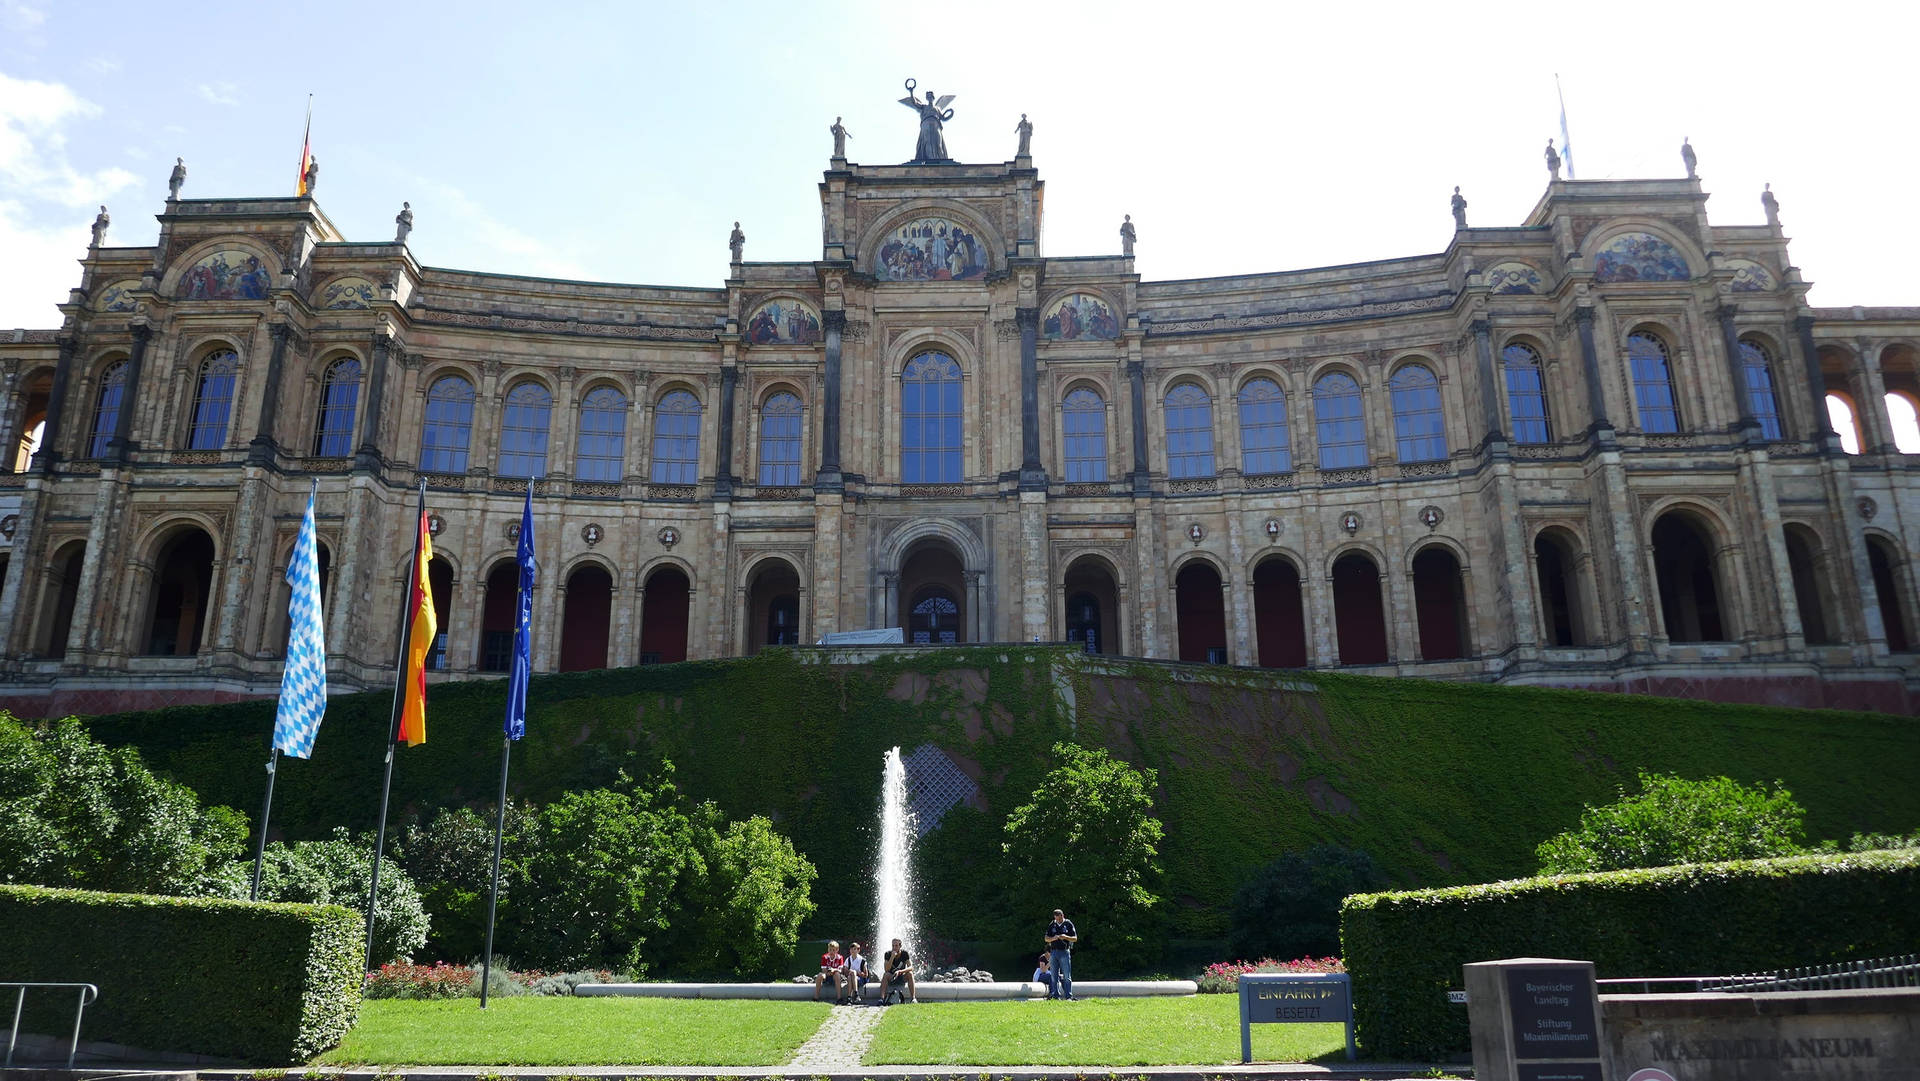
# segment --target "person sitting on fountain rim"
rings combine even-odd
[[[823,984],[831,980],[836,990],[836,998],[843,997],[842,984],[844,973],[845,960],[840,951],[838,942],[829,940],[827,953],[821,954],[819,972],[814,982],[813,998],[818,1001]]]
[[[1071,948],[1077,940],[1077,930],[1073,922],[1065,917],[1063,910],[1056,908],[1047,929],[1045,939],[1051,957],[1054,979],[1047,997],[1073,1000],[1071,969]]]
[[[863,989],[870,976],[866,959],[861,955],[862,945],[856,941],[851,943],[845,964],[844,977],[846,1000],[856,1005],[863,1003]]]
[[[1037,965],[1030,982],[1046,985],[1050,996],[1054,986],[1054,974],[1050,967],[1050,953],[1042,952],[1037,959]]]
[[[883,1005],[887,1003],[891,990],[899,989],[898,985],[904,983],[904,989],[900,989],[904,1002],[917,1002],[917,986],[909,952],[903,945],[902,940],[896,937],[892,939],[892,949],[883,954],[882,983],[880,1000]]]

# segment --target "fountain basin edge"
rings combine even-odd
[[[814,998],[813,984],[777,983],[632,983],[582,984],[575,989],[575,995],[585,997],[640,997],[806,1001]],[[996,982],[988,983],[920,983],[917,993],[920,1002],[1045,999],[1046,986],[1030,982]],[[1074,992],[1077,998],[1114,997],[1191,996],[1199,991],[1194,981],[1074,981]],[[878,986],[870,985],[862,992],[865,1001],[878,1003]]]

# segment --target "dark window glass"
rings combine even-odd
[[[700,426],[702,409],[699,400],[686,390],[675,390],[663,396],[656,407],[650,478],[656,484],[693,485],[698,483]]]
[[[329,366],[324,377],[313,454],[323,457],[343,457],[352,453],[357,401],[362,375],[362,366],[356,358],[344,358]]]
[[[1068,393],[1063,403],[1063,425],[1065,437],[1065,481],[1070,482],[1104,482],[1108,480],[1105,401],[1092,389],[1081,388]]]
[[[1313,388],[1314,405],[1320,469],[1360,468],[1368,464],[1365,428],[1362,412],[1362,395],[1357,382],[1346,373],[1334,372],[1321,377]]]
[[[1527,345],[1515,343],[1507,345],[1503,351],[1503,365],[1514,442],[1521,444],[1543,444],[1553,441],[1544,387],[1540,354]]]
[[[194,402],[187,446],[191,450],[218,450],[224,447],[231,416],[239,364],[237,353],[230,350],[222,350],[207,357],[202,363]]]
[[[1664,342],[1650,334],[1636,333],[1628,336],[1627,343],[1636,404],[1638,408],[1642,431],[1650,433],[1677,433],[1679,429],[1675,392],[1671,379],[1668,350]]]
[[[577,480],[599,483],[618,483],[624,475],[624,427],[629,403],[621,392],[611,386],[601,386],[589,392],[581,402],[575,466]]]
[[[472,385],[459,376],[449,375],[438,379],[429,391],[422,433],[420,468],[425,471],[451,473],[466,473],[475,395]]]
[[[1243,457],[1243,472],[1247,474],[1266,474],[1290,472],[1292,468],[1284,395],[1273,380],[1258,378],[1249,381],[1241,390],[1238,399],[1240,429]]]
[[[553,400],[551,393],[538,383],[522,382],[513,387],[506,396],[498,468],[498,474],[508,477],[537,477],[546,474],[546,458]]]
[[[1445,459],[1447,451],[1438,381],[1431,370],[1422,365],[1413,364],[1402,367],[1389,381],[1390,399],[1394,416],[1398,461],[1403,462],[1419,462]]]
[[[1190,382],[1173,387],[1164,400],[1167,438],[1168,476],[1172,479],[1211,477],[1215,475],[1213,436],[1210,402],[1202,389]]]
[[[916,644],[953,644],[957,642],[959,608],[954,600],[944,591],[937,588],[917,601],[911,610],[909,621],[909,641]]]
[[[801,484],[802,422],[802,404],[796,395],[786,392],[771,395],[762,406],[759,461],[759,484],[774,487],[791,487]]]
[[[961,402],[962,376],[957,362],[943,353],[920,354],[908,363],[902,377],[901,481],[908,484],[953,483],[962,480],[962,425]]]
[[[1782,427],[1771,375],[1771,356],[1761,344],[1751,340],[1742,340],[1738,343],[1748,407],[1759,426],[1763,437],[1768,440],[1781,440]]]
[[[93,429],[88,444],[87,457],[98,458],[106,456],[109,443],[113,437],[122,407],[128,373],[128,361],[117,361],[108,367],[102,374],[94,417]]]

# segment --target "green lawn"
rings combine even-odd
[[[1239,1061],[1238,995],[1222,994],[1181,998],[1089,999],[1072,1002],[1043,1001],[942,1002],[890,1007],[864,1060],[865,1064],[1122,1066],[1216,1064]],[[1344,1027],[1336,1024],[1265,1024],[1252,1026],[1255,1061],[1304,1061],[1345,1057]]]
[[[485,1065],[781,1065],[814,1033],[831,1009],[827,1003],[628,998],[514,997],[493,1000],[484,1012],[473,999],[431,1001],[375,1000],[363,1003],[360,1020],[340,1046],[317,1060],[322,1064]]]

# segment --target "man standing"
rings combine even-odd
[[[1065,916],[1063,910],[1055,908],[1046,932],[1046,944],[1049,952],[1054,978],[1047,997],[1073,1000],[1071,969],[1071,949],[1077,938],[1077,930],[1073,922]]]

